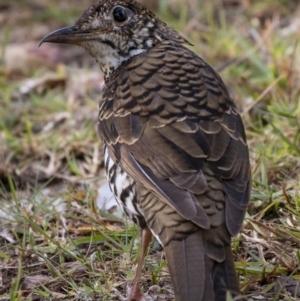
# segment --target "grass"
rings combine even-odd
[[[26,52],[25,47],[19,47],[25,54],[19,53],[19,70],[12,66],[8,58],[12,55],[14,42],[25,43],[21,30],[44,27],[43,32],[31,32],[26,41],[32,39],[36,48],[39,38],[54,29],[72,24],[89,2],[74,4],[70,1],[45,3],[39,0],[37,7],[24,0],[23,14],[18,14],[19,1],[13,1],[5,8],[11,22],[2,30],[0,76],[0,243],[0,300],[118,300],[125,295],[126,284],[132,277],[139,251],[137,229],[131,222],[105,211],[100,212],[95,204],[98,186],[105,182],[101,145],[96,136],[95,126],[97,115],[99,90],[103,81],[97,66],[77,48],[44,48]],[[244,1],[245,5],[233,5],[233,1],[224,1],[222,8],[216,4],[221,1],[199,1],[199,6],[195,6],[196,0],[168,6],[166,1],[161,1],[159,15],[193,43],[193,49],[220,72],[239,108],[245,124],[251,156],[253,186],[251,199],[242,231],[233,241],[234,257],[242,291],[247,296],[260,296],[267,300],[298,300],[300,296],[299,246],[300,240],[300,162],[299,33],[297,15],[300,11],[296,1]],[[162,250],[155,242],[147,259],[142,280],[142,284],[150,300],[172,300],[172,291]],[[68,60],[68,64],[56,61],[56,51]]]

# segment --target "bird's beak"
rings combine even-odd
[[[72,26],[66,27],[55,31],[47,35],[40,41],[39,46],[39,47],[45,42],[56,43],[60,43],[71,44],[80,45],[81,42],[85,40],[91,39],[91,33],[86,31],[82,31],[77,27],[79,26],[76,25]]]

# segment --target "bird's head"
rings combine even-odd
[[[174,30],[161,21],[151,12],[147,8],[135,1],[131,0],[101,0],[99,3],[91,6],[84,12],[74,26],[67,27],[54,31],[43,38],[39,45],[45,42],[74,44],[82,46],[96,59],[105,75],[106,78],[125,61],[134,56],[144,52],[164,40],[171,40],[177,43],[187,43],[187,41],[183,38]]]

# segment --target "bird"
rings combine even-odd
[[[133,0],[101,0],[84,11],[75,24],[55,31],[44,37],[40,43],[63,43],[82,46],[94,57],[104,75],[105,83],[99,97],[99,111],[97,123],[97,131],[104,145],[104,163],[110,188],[125,212],[141,228],[141,250],[136,272],[127,295],[128,301],[143,301],[144,297],[140,282],[145,256],[154,235],[164,250],[176,301],[225,301],[228,291],[233,296],[241,295],[231,248],[231,238],[241,230],[251,191],[251,173],[248,147],[243,122],[235,104],[220,76],[207,62],[191,50],[192,46],[188,41],[144,6]]]

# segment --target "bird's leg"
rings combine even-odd
[[[147,251],[150,243],[152,239],[152,234],[149,228],[145,228],[141,230],[141,251],[140,256],[138,262],[137,269],[134,278],[132,282],[132,286],[129,291],[128,294],[129,296],[127,300],[130,301],[142,301],[144,300],[143,293],[141,290],[140,285],[141,272],[143,267],[145,256],[146,258]]]

